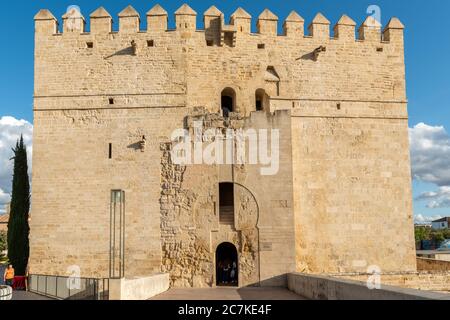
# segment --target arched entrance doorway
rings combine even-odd
[[[234,90],[231,88],[226,88],[222,91],[221,96],[221,107],[222,113],[224,117],[228,117],[230,113],[235,111],[236,98],[236,94]]]
[[[226,242],[221,244],[217,247],[216,254],[216,286],[238,286],[238,265],[238,256],[236,247],[230,243]]]

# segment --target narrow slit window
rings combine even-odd
[[[109,143],[109,159],[112,159],[112,143]]]

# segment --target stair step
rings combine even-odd
[[[234,223],[234,207],[232,206],[223,206],[222,208],[221,206],[219,210],[220,214],[219,213],[220,220],[220,224],[229,225],[233,225]]]

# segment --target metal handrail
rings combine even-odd
[[[109,279],[105,278],[93,278],[79,277],[75,279],[80,280],[80,289],[71,289],[66,283],[64,293],[58,291],[59,284],[61,280],[66,282],[73,277],[36,274],[31,274],[29,278],[30,283],[28,287],[30,292],[56,299],[65,300],[109,300]],[[55,285],[50,291],[49,282],[53,278]],[[40,285],[42,278],[43,278],[44,285]],[[36,284],[33,282],[36,281]]]

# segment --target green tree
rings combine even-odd
[[[12,192],[10,216],[8,227],[7,244],[8,242],[8,257],[10,262],[14,267],[17,275],[25,275],[27,265],[29,256],[29,226],[28,221],[30,205],[30,187],[28,173],[27,154],[22,135],[13,150],[14,154],[14,169],[12,187]]]
[[[0,231],[0,258],[3,258],[3,251],[5,251],[7,247],[7,235],[5,231]]]
[[[425,240],[429,240],[431,239],[430,235],[431,231],[431,228],[427,227],[420,226],[416,226],[415,229],[415,238],[416,242],[419,241]]]
[[[438,244],[444,241],[445,239],[444,233],[441,229],[440,231],[434,231],[432,234],[432,239]]]
[[[444,231],[443,229],[443,234],[445,239],[450,239],[450,229],[445,229]]]

